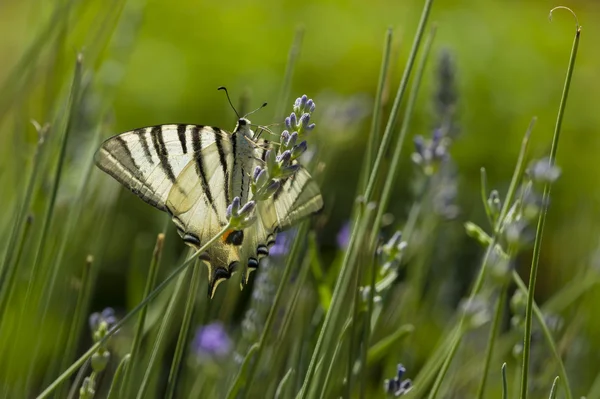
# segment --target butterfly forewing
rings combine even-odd
[[[216,132],[212,128],[196,125],[174,124],[142,128],[120,134],[105,141],[97,152],[95,160],[98,167],[113,177],[145,201],[161,210],[166,211],[165,203],[171,189],[177,182],[177,177],[186,165],[194,159],[194,154],[215,145]],[[200,136],[199,144],[195,149],[193,137]]]

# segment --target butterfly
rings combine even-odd
[[[95,156],[96,165],[150,205],[169,214],[184,242],[196,250],[220,232],[227,224],[227,206],[238,196],[243,204],[252,200],[251,179],[256,166],[264,167],[268,149],[273,145],[267,140],[257,139],[248,119],[240,117],[232,133],[216,127],[187,124],[167,124],[141,128],[117,135],[103,142]],[[301,219],[321,210],[323,202],[319,187],[304,167],[300,166],[294,174],[282,180],[278,189],[269,199],[257,202],[255,212],[257,220],[244,230],[228,231],[199,256],[208,265],[208,296],[212,299],[218,285],[243,267],[242,286],[247,283],[250,272],[258,268],[260,258],[267,256],[278,232],[291,226]]]

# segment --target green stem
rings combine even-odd
[[[92,289],[91,282],[91,269],[94,261],[92,255],[88,255],[84,265],[80,282],[80,288],[67,340],[64,351],[65,355],[61,364],[61,369],[66,368],[73,357],[77,348],[78,338],[80,335],[82,326],[82,322],[87,312],[87,307]],[[66,395],[62,394],[58,397],[63,397]]]
[[[360,385],[359,398],[364,399],[366,394],[367,378],[367,363],[371,333],[372,314],[373,314],[375,294],[375,287],[378,265],[377,259],[374,256],[371,262],[372,266],[371,271],[371,279],[369,289],[369,294],[367,312],[366,311],[363,333],[363,342],[360,365],[361,365]]]
[[[315,374],[317,364],[321,356],[321,352],[325,341],[330,341],[332,330],[337,324],[346,295],[354,265],[351,260],[354,256],[356,243],[363,243],[363,238],[359,237],[358,230],[363,212],[359,211],[352,229],[351,237],[344,258],[338,279],[335,286],[331,304],[327,312],[316,343],[302,387],[298,395],[302,399],[306,398],[310,391],[310,385]],[[411,51],[384,133],[365,191],[364,198],[367,204],[372,198],[376,180],[379,175],[385,153],[387,152],[401,104],[422,38],[433,0],[426,0],[423,9]],[[357,206],[362,207],[362,203]]]
[[[562,379],[567,399],[572,399],[572,393],[569,381],[564,364],[556,346],[554,339],[551,332],[546,323],[542,312],[535,302],[534,302],[532,306],[534,316],[542,329],[543,334],[557,364],[559,369],[559,375]],[[513,271],[512,275],[515,282],[518,287],[523,293],[528,294],[528,288],[516,271]]]
[[[513,174],[509,188],[505,198],[501,212],[494,228],[494,232],[488,245],[480,266],[479,271],[467,301],[471,302],[480,291],[483,284],[488,262],[497,242],[499,232],[516,194],[518,185],[524,170],[524,163],[528,147],[529,138],[535,122],[535,117],[530,123],[523,139],[518,159]],[[467,314],[463,313],[458,322],[457,328],[460,332],[463,328],[466,315]],[[455,353],[451,350],[448,354],[451,358]]]
[[[144,299],[126,315],[114,325],[112,329],[107,333],[105,337],[100,340],[93,345],[77,360],[36,398],[41,399],[48,397],[62,382],[66,380],[94,354],[100,346],[104,344],[108,339],[136,314],[141,310],[153,299],[164,290],[164,288],[194,261],[197,256],[206,251],[208,247],[222,236],[222,235],[232,227],[228,224],[218,233],[208,241],[188,259],[179,266],[160,284]]]
[[[531,336],[533,313],[533,308],[535,288],[541,250],[542,238],[547,214],[551,188],[551,184],[545,183],[542,200],[542,208],[538,220],[534,245],[530,274],[526,310],[522,370],[520,399],[526,399],[528,392],[528,384],[529,364],[531,345]],[[550,168],[555,165],[556,157],[562,124],[565,109],[577,53],[581,30],[577,22],[575,36],[573,42],[570,58],[559,107],[552,143],[549,160]]]
[[[289,278],[292,270],[300,253],[300,248],[303,242],[301,238],[306,236],[308,228],[308,222],[304,221],[299,227],[297,237],[294,241],[291,251],[286,260],[286,266],[281,277],[280,283],[271,306],[258,343],[258,348],[255,355],[254,366],[250,370],[246,381],[252,381],[257,370],[260,366],[260,362],[266,343],[266,338],[270,331],[281,301],[284,296],[283,294],[289,283]],[[237,393],[233,390],[233,386],[239,386],[238,381],[241,376],[239,373],[227,395],[227,399],[233,399]]]
[[[463,336],[465,331],[460,327],[456,332],[455,337],[451,345],[449,354],[446,357],[435,381],[429,396],[429,399],[434,399],[437,395],[442,384],[444,378],[448,370],[452,360],[460,345]]]
[[[130,352],[131,358],[130,366],[125,370],[125,374],[123,378],[122,388],[125,395],[121,395],[121,396],[129,399],[132,385],[131,382],[131,376],[135,367],[136,362],[138,362],[138,357],[140,350],[148,307],[144,306],[141,310],[138,317],[136,325]],[[153,252],[149,270],[142,298],[147,297],[154,286],[156,281],[164,244],[165,236],[162,232],[157,237],[156,243]]]
[[[362,279],[362,270],[359,266],[354,273],[355,275],[354,288],[351,293],[352,307],[352,312],[349,335],[349,340],[347,362],[346,392],[345,397],[350,397],[352,392],[353,374],[353,368],[356,357],[354,350],[356,346],[356,337],[359,318],[358,319],[361,296],[359,291]],[[331,363],[335,363],[333,359]]]
[[[117,399],[119,395],[118,393],[123,385],[124,381],[124,375],[129,367],[130,363],[131,356],[128,354],[126,354],[121,361],[118,366],[115,372],[107,397],[107,399]]]
[[[399,170],[399,165],[403,147],[409,128],[420,87],[427,60],[436,34],[437,28],[434,23],[425,41],[422,53],[417,66],[415,76],[411,88],[403,117],[398,140],[397,140],[389,170],[385,182],[374,223],[373,231],[379,231],[381,226],[381,222],[388,205],[391,195]],[[377,234],[373,234],[372,237],[373,242],[377,238]]]
[[[17,246],[22,224],[27,221],[27,215],[29,211],[34,190],[42,163],[42,155],[43,151],[46,147],[44,143],[49,130],[49,124],[42,127],[34,124],[38,133],[38,140],[32,163],[32,168],[28,178],[24,197],[9,239],[8,244],[2,264],[0,274],[0,316],[5,314],[5,307],[13,287],[16,270],[18,264],[17,259],[13,260],[13,255],[15,248],[19,246],[23,248],[25,237],[25,232],[21,237],[20,242]],[[0,323],[4,320],[0,318]]]
[[[304,34],[304,28],[300,25],[296,30],[292,46],[289,51],[283,82],[279,96],[277,106],[275,112],[275,117],[276,121],[282,121],[285,117],[285,108],[287,110],[290,93],[292,79],[295,65],[299,55],[303,40]]]
[[[333,353],[332,358],[327,371],[325,377],[322,387],[320,397],[323,398],[327,397],[327,389],[333,373],[334,368],[335,370],[336,361],[340,352],[349,327],[352,323],[352,318],[349,318],[344,325],[340,334]],[[349,395],[345,397],[350,397]]]
[[[171,398],[174,396],[178,374],[181,367],[181,362],[189,333],[195,303],[197,295],[200,278],[200,272],[201,262],[197,261],[193,267],[192,275],[184,315],[177,342],[174,356],[172,362],[167,384],[167,391],[166,398]]]
[[[232,384],[228,393],[226,397],[231,399],[236,398],[240,390],[245,384],[248,379],[247,374],[248,368],[252,360],[256,353],[260,348],[260,344],[255,342],[249,349],[237,374],[233,384]],[[256,364],[258,363],[254,362]]]
[[[375,184],[382,168],[381,164],[385,155],[389,148],[389,146],[396,123],[400,108],[416,58],[417,53],[421,43],[425,28],[431,8],[434,0],[426,0],[422,12],[417,30],[409,56],[392,108],[374,164],[367,185],[364,196],[367,201],[371,200],[374,190]]]
[[[496,302],[496,306],[492,323],[490,328],[483,370],[482,372],[482,376],[478,390],[477,397],[479,399],[483,399],[489,370],[493,353],[494,346],[497,335],[497,331],[503,311],[502,310],[505,304],[508,285],[504,283],[500,289],[500,294]]]
[[[503,363],[502,368],[501,366],[502,386],[502,399],[508,399],[508,388],[506,372],[506,363]]]
[[[294,372],[294,368],[290,368],[284,376],[278,385],[275,394],[274,399],[279,399],[283,397],[284,393],[284,391],[287,387],[287,383],[290,379]]]
[[[487,178],[486,171],[484,167],[481,167],[480,172],[480,180],[481,178],[480,187],[480,192],[483,206],[487,216],[490,226],[494,227],[495,223],[492,213],[491,209],[488,203]]]
[[[5,306],[11,301],[15,288],[16,270],[20,262],[25,245],[28,241],[34,219],[32,215],[29,215],[26,219],[23,233],[19,242],[14,261],[11,261],[7,275],[7,281],[5,286],[0,289],[0,315],[6,315],[5,314]],[[0,327],[1,327],[3,318],[0,316]]]
[[[361,175],[359,189],[361,193],[365,191],[367,183],[368,172],[371,168],[373,162],[373,158],[375,147],[380,135],[380,130],[383,94],[388,72],[390,58],[393,28],[388,28],[386,34],[384,44],[384,48],[377,89],[374,104],[370,130],[366,153],[361,170]]]
[[[162,321],[154,343],[149,361],[137,394],[137,399],[142,399],[146,397],[146,393],[153,370],[157,360],[159,351],[162,349],[162,345],[168,329],[172,323],[172,319],[174,315],[179,296],[183,289],[181,289],[186,278],[186,274],[181,274],[172,293],[166,309],[162,318]]]
[[[557,390],[557,385],[560,378],[557,375],[554,380],[552,385],[549,397],[549,399],[555,399],[557,394],[558,388]]]

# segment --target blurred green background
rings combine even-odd
[[[7,236],[24,187],[25,171],[35,148],[36,134],[28,121],[53,122],[54,111],[64,105],[77,50],[84,51],[85,90],[81,100],[82,114],[68,148],[68,164],[59,192],[56,221],[68,216],[95,129],[102,125],[102,137],[139,127],[165,123],[196,123],[232,129],[236,118],[217,86],[227,86],[236,104],[246,95],[250,110],[266,101],[270,106],[252,116],[253,122],[267,124],[280,121],[275,114],[288,54],[297,27],[304,27],[304,38],[292,81],[291,99],[306,93],[320,105],[315,117],[319,127],[311,141],[326,163],[322,186],[327,210],[319,237],[325,252],[334,250],[336,233],[349,218],[366,141],[386,28],[394,28],[389,97],[395,93],[422,8],[422,1],[228,1],[127,1],[120,20],[114,17],[122,1],[0,1],[0,81],[5,83],[0,97],[0,177],[3,207],[0,229]],[[451,274],[474,270],[480,251],[465,235],[460,224],[468,219],[485,224],[479,193],[479,168],[487,168],[490,187],[506,190],[525,130],[533,115],[538,118],[531,140],[531,156],[539,158],[548,154],[575,25],[571,15],[559,10],[549,24],[548,11],[557,3],[544,1],[443,1],[434,3],[430,21],[437,24],[437,35],[421,88],[410,133],[429,135],[434,123],[432,119],[437,60],[443,50],[449,51],[455,64],[458,102],[455,122],[461,133],[451,149],[458,171],[458,218],[450,222],[455,255],[444,263]],[[537,286],[538,300],[543,302],[581,270],[599,267],[600,195],[598,156],[600,149],[600,54],[597,50],[600,37],[600,2],[574,1],[565,4],[577,12],[583,31],[557,158],[563,174],[554,186]],[[130,194],[122,192],[115,182],[94,168],[89,186],[90,194],[81,217],[82,231],[95,232],[102,206],[86,212],[91,203],[111,206],[118,202],[109,248],[103,257],[93,301],[94,310],[110,305],[122,309],[138,302],[155,236],[163,227],[165,218]],[[408,143],[390,210],[401,222],[412,200],[410,181],[415,174],[409,158],[412,145]],[[590,293],[582,303],[586,336],[600,335],[600,322],[594,316],[600,293]],[[82,263],[99,237],[82,235],[72,242],[65,255],[69,262]],[[171,255],[183,247],[172,235],[167,242]],[[527,271],[530,255],[527,251],[520,259],[518,268]],[[49,183],[45,180],[38,190],[48,192]],[[34,202],[34,210],[42,212],[44,204]],[[40,37],[45,38],[37,49],[34,44]],[[54,16],[56,8],[67,10]],[[347,119],[337,117],[347,111]]]

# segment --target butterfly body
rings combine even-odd
[[[233,133],[214,127],[180,124],[162,125],[138,129],[112,137],[102,144],[96,155],[97,166],[116,179],[146,202],[170,215],[182,240],[196,250],[221,231],[228,223],[226,211],[233,198],[239,197],[243,205],[254,198],[251,188],[252,173],[257,166],[263,166],[269,143],[265,141],[256,142],[248,120],[241,117]],[[277,232],[291,225],[301,218],[322,209],[322,200],[318,186],[303,167],[297,173],[281,182],[281,187],[271,198],[257,202],[256,214],[258,220],[243,230],[231,230],[226,232],[221,239],[212,244],[200,258],[208,264],[209,274],[209,296],[212,297],[218,284],[243,267],[242,285],[246,282],[251,271],[257,268],[260,258],[268,255],[268,249],[274,242]]]

